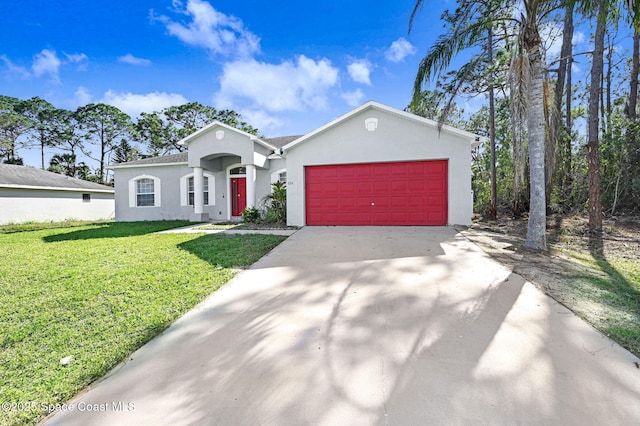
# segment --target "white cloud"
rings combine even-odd
[[[363,99],[364,99],[364,93],[359,89],[356,90],[351,92],[346,92],[341,95],[341,96],[346,102],[349,106],[354,107],[355,107],[361,104]]]
[[[169,33],[187,44],[208,49],[211,53],[244,57],[250,56],[260,51],[260,38],[245,29],[242,21],[235,17],[219,12],[208,2],[201,0],[188,0],[185,9],[181,2],[174,1],[177,12],[189,17],[191,22],[183,23],[172,21],[168,16],[162,16],[155,18],[165,24]]]
[[[59,83],[59,69],[62,63],[54,50],[44,49],[39,53],[34,56],[32,70],[37,78],[46,74],[55,82]]]
[[[584,32],[579,31],[575,31],[573,35],[572,42],[573,45],[578,45],[584,43],[586,38]]]
[[[151,64],[151,60],[143,58],[136,57],[129,53],[123,56],[119,57],[118,58],[118,62],[124,63],[137,66],[147,66]]]
[[[244,121],[259,129],[261,133],[269,133],[281,127],[285,124],[284,121],[277,117],[270,114],[263,110],[248,109],[244,109],[240,111]]]
[[[368,61],[364,60],[356,60],[348,65],[347,69],[350,76],[355,82],[364,84],[371,85],[370,77],[371,69],[371,65]]]
[[[385,56],[388,61],[396,63],[403,61],[406,57],[415,54],[416,48],[408,41],[405,38],[401,37],[393,42],[389,48],[385,52]]]
[[[6,69],[9,75],[14,75],[24,79],[31,77],[30,72],[24,67],[16,65],[5,55],[0,55],[0,59],[4,62]]]
[[[65,53],[65,55],[67,59],[66,63],[71,63],[78,64],[78,69],[82,71],[86,70],[87,65],[88,63],[88,59],[87,55],[83,53],[77,54],[69,54]]]
[[[216,103],[222,107],[232,108],[243,102],[266,109],[270,111],[301,110],[308,107],[319,111],[328,107],[327,91],[338,83],[338,69],[334,67],[328,59],[314,60],[301,55],[294,61],[286,61],[279,64],[271,64],[250,59],[238,60],[224,64],[223,73],[220,79],[220,90],[215,97]]]
[[[155,92],[144,94],[136,94],[129,92],[116,92],[109,89],[100,101],[101,102],[115,106],[135,119],[142,112],[150,112],[158,111],[166,107],[177,105],[181,105],[189,101],[184,96],[180,94],[160,92]]]
[[[73,101],[74,106],[83,106],[88,104],[92,102],[92,97],[88,89],[83,86],[79,86],[76,90],[74,94]]]

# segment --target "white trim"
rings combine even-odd
[[[286,173],[287,172],[287,168],[284,168],[280,169],[271,173],[270,179],[271,183],[272,184],[279,181],[279,175],[284,172]]]
[[[305,135],[283,146],[282,150],[286,151],[300,144],[313,137],[330,129],[357,114],[368,109],[375,109],[384,112],[434,128],[438,128],[438,122],[429,119],[372,101],[369,101],[364,104],[352,110],[328,123]],[[442,125],[442,131],[448,133],[470,140],[472,147],[476,147],[484,139],[478,135],[446,125]]]
[[[43,186],[19,185],[15,184],[0,184],[0,188],[21,189],[44,190],[61,191],[80,192],[107,193],[115,193],[115,190],[101,189],[74,188],[51,187]]]
[[[247,177],[246,173],[244,174],[237,174],[231,175],[230,172],[232,169],[240,167],[246,167],[246,165],[239,163],[237,163],[227,167],[226,174],[227,208],[227,221],[232,219],[231,197],[232,199],[231,188],[231,178],[238,178]]]
[[[247,132],[241,130],[216,120],[184,138],[177,143],[179,145],[188,145],[192,141],[201,135],[207,133],[217,126],[239,134],[243,136],[247,137],[251,140],[258,143],[263,146],[271,150],[276,150],[276,147],[262,140],[256,136]]]
[[[180,205],[183,207],[193,207],[188,205],[188,178],[194,177],[194,173],[192,172],[186,175],[185,175],[180,178]],[[204,171],[203,176],[208,178],[208,183],[209,203],[204,206],[215,206],[215,176],[212,174]]]
[[[129,208],[148,208],[161,207],[161,183],[160,179],[154,176],[143,174],[130,179],[128,182],[129,194]],[[137,206],[136,197],[137,193],[136,182],[141,179],[152,179],[154,182],[154,206]]]

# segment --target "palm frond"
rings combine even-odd
[[[420,62],[414,83],[413,92],[413,103],[417,100],[424,84],[428,82],[433,76],[438,74],[447,69],[453,58],[457,53],[472,46],[483,36],[486,29],[486,22],[474,22],[474,23],[457,27],[453,31],[439,37],[427,54]]]
[[[408,28],[408,34],[410,34],[413,26],[414,19],[417,14],[421,9],[423,5],[423,0],[417,0],[413,10],[410,16]]]

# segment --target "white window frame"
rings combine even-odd
[[[143,174],[135,177],[129,180],[129,207],[134,208],[152,208],[161,206],[161,183],[160,179],[154,176],[150,175]],[[154,184],[154,206],[137,206],[137,182],[143,179],[149,179],[153,180]]]
[[[180,205],[184,207],[193,207],[188,205],[188,185],[189,179],[194,177],[194,173],[190,173],[185,175],[180,178]],[[210,173],[204,171],[203,176],[208,179],[208,183],[209,203],[203,205],[208,206],[215,206],[215,177]]]
[[[287,170],[288,169],[284,168],[273,172],[271,175],[271,182],[272,184],[280,181],[280,175],[287,172]],[[282,183],[285,183],[286,185],[286,181]]]

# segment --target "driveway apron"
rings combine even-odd
[[[496,262],[454,230],[446,227],[305,227],[135,353],[127,361],[68,403],[72,411],[60,411],[45,422],[51,425],[194,425],[346,425],[513,424],[640,425],[640,370],[633,364],[640,360],[580,320],[575,315]]]

